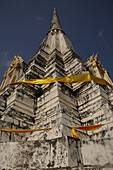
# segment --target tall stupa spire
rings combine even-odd
[[[62,27],[61,27],[58,15],[56,11],[56,8],[54,7],[53,17],[52,20],[50,30],[57,29],[62,30]]]

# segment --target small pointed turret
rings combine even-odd
[[[56,13],[56,8],[54,7],[53,17],[52,20],[50,30],[57,29],[62,30],[62,28],[60,24],[60,23],[57,12]]]

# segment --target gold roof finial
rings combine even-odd
[[[16,70],[16,74],[20,68],[21,70],[21,63],[23,62],[23,58],[22,60],[21,56],[18,55],[17,57],[14,52],[14,58],[8,70],[7,72],[6,70],[6,74],[5,72],[4,76],[0,89],[0,91],[6,86],[12,82],[15,82],[16,80],[16,75],[14,75],[14,74]],[[10,76],[10,80],[9,78]]]
[[[93,61],[94,55],[94,51],[93,53],[90,57],[89,59],[88,57],[88,60]]]
[[[98,51],[95,56],[95,59],[97,62],[98,58]]]

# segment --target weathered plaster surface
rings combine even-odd
[[[59,138],[59,139],[48,141],[38,141],[20,142],[8,142],[0,143],[0,169],[9,169],[13,170],[14,169],[23,170],[30,169],[34,170],[39,169],[50,169],[54,167],[54,168],[67,167],[68,165],[68,154],[67,139],[65,138]]]
[[[107,138],[109,139],[93,140],[83,140],[81,146],[81,151],[83,159],[83,162],[85,166],[90,166],[97,167],[102,170],[112,168],[113,170],[113,138]]]
[[[71,137],[61,137],[63,138],[59,138],[52,140],[47,140],[20,142],[4,142],[0,143],[0,169],[11,170],[15,169],[18,170],[34,170],[38,169],[40,170],[44,169],[47,170],[52,169],[56,169],[79,170],[79,169],[84,170],[109,170],[113,169],[113,147],[112,145],[113,139],[105,139],[97,141],[93,140],[85,140],[83,141],[75,139]]]

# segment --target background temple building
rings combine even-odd
[[[43,169],[47,170],[51,169],[58,170],[56,169],[75,170],[113,170],[113,124],[108,122],[113,122],[113,90],[112,86],[113,84],[106,69],[102,65],[97,55],[92,55],[85,63],[76,53],[71,42],[67,37],[62,29],[56,10],[54,10],[51,26],[46,36],[42,42],[37,52],[26,65],[21,56],[15,56],[8,70],[4,76],[0,91],[0,128],[13,129],[27,129],[48,128],[52,128],[49,130],[45,130],[28,133],[11,133],[0,130],[0,169],[9,170],[37,170]],[[33,79],[38,79],[54,77],[62,77],[75,75],[89,73],[90,73],[97,77],[106,80],[110,85],[102,85],[97,83],[92,80],[91,82],[71,83],[65,83],[57,82],[48,84],[38,85],[27,84],[23,83],[15,85],[12,84],[24,79],[30,80]],[[100,124],[107,124],[94,131],[88,131],[76,130],[76,131],[80,139],[72,138],[72,127],[76,126],[97,125]]]

